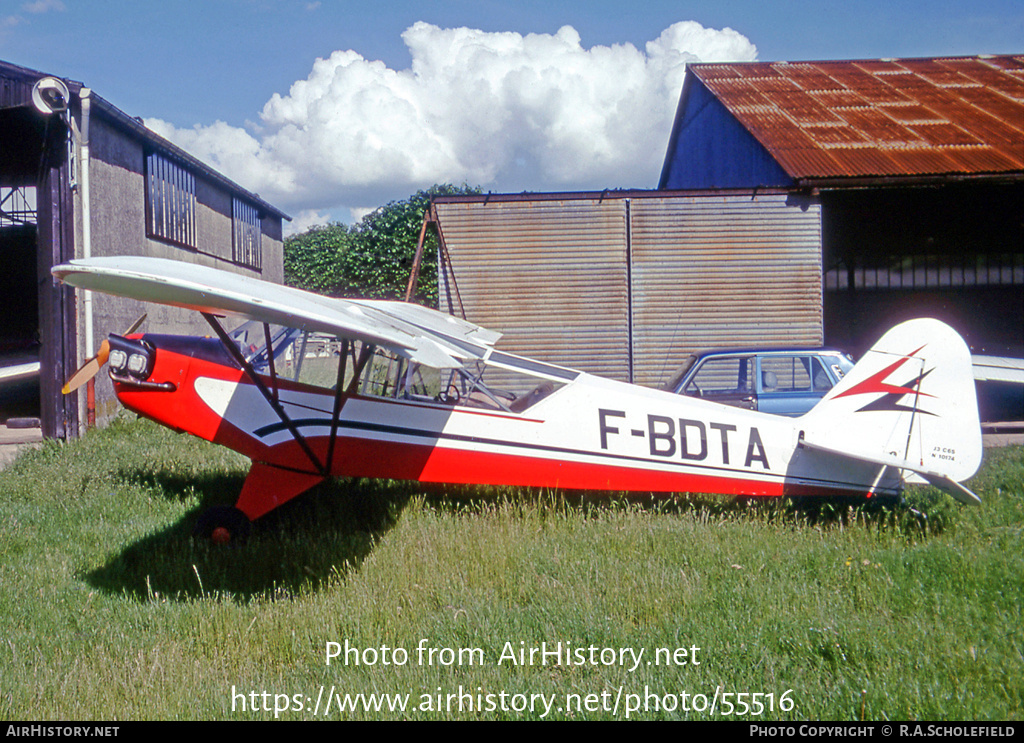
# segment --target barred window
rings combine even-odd
[[[1024,284],[1024,253],[980,254],[965,253],[961,255],[915,255],[893,256],[849,268],[842,260],[824,272],[824,289],[829,290],[867,289],[876,290],[951,288]]]
[[[146,174],[147,236],[191,248],[197,248],[196,231],[196,190],[195,177],[183,167],[156,153],[150,153],[146,161]]]
[[[260,270],[262,264],[261,227],[261,217],[259,211],[250,204],[234,197],[233,202],[233,259],[236,263]]]

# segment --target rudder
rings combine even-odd
[[[973,475],[980,465],[982,452],[981,434],[970,352],[962,338],[950,327],[935,319],[915,319],[891,328],[858,362],[848,375],[801,419],[803,445],[859,459],[911,470],[965,502],[977,501],[977,497],[958,484]]]

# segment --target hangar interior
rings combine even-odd
[[[1024,195],[1024,184],[974,184],[967,186],[946,185],[916,188],[829,191],[822,194],[823,244],[824,322],[826,342],[859,353],[891,324],[924,313],[938,318],[957,328],[975,354],[1024,357],[1024,298],[1021,291],[1024,284],[1024,230],[1020,218]]]
[[[825,342],[859,355],[892,324],[915,317],[933,316],[958,329],[975,355],[1024,359],[1024,225],[1021,218],[1024,190],[1022,183],[974,183],[925,187],[863,190],[847,189],[822,194],[823,314]],[[984,421],[1024,421],[1024,397],[1019,383],[989,380],[978,386],[980,415]]]
[[[38,243],[38,184],[44,165],[45,141],[63,133],[50,130],[63,129],[63,123],[44,120],[30,105],[0,107],[0,142],[18,144],[0,147],[0,254],[4,271],[0,272],[0,365],[6,367],[39,361],[40,341]],[[40,416],[38,376],[33,375],[10,381],[0,396],[0,422],[13,418]]]

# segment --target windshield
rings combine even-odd
[[[677,392],[680,384],[685,376],[693,366],[697,359],[697,355],[690,355],[684,362],[672,375],[667,382],[663,385],[662,389],[672,392]]]

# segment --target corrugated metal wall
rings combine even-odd
[[[468,320],[506,334],[500,344],[501,349],[623,380],[629,365],[625,201],[619,200],[582,199],[559,201],[506,201],[437,203],[437,214]],[[441,276],[441,309],[449,307],[444,280]]]
[[[703,349],[748,345],[818,345],[822,344],[821,225],[819,205],[785,193],[747,194],[720,196],[699,195],[636,199],[630,201],[634,382],[650,386],[660,386],[689,353]]]
[[[611,378],[657,387],[689,353],[703,348],[742,345],[820,344],[822,340],[820,209],[815,201],[782,192],[756,193],[748,191],[678,194],[640,192],[554,197],[447,197],[434,205],[467,319],[505,334],[499,348]],[[449,293],[441,277],[441,309],[448,309]]]

